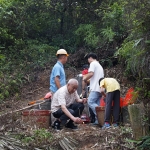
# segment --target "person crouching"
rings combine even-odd
[[[80,124],[84,123],[83,122],[81,118],[79,118],[82,113],[82,112],[84,108],[84,103],[88,102],[87,101],[87,99],[83,98],[84,99],[80,99],[78,94],[77,93],[78,81],[75,79],[70,79],[66,85],[62,87],[54,94],[53,99],[51,106],[51,110],[54,117],[57,118],[57,119],[52,126],[54,128],[58,130],[60,130],[62,129],[61,126],[65,126],[65,127],[73,129],[77,129],[77,125],[76,127],[73,122]]]
[[[111,127],[110,124],[110,120],[111,114],[112,106],[113,107],[113,122],[112,126],[114,127],[118,127],[119,121],[120,105],[120,86],[116,79],[112,78],[101,78],[99,81],[100,85],[100,89],[101,93],[105,99],[106,104],[105,111],[105,116],[104,120],[105,122],[102,128],[103,129],[107,129]],[[113,106],[112,105],[112,101],[113,102]],[[106,89],[106,94],[105,92]]]

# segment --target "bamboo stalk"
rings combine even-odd
[[[69,150],[69,148],[67,144],[62,140],[61,141],[61,142],[65,148],[67,150]]]
[[[69,136],[69,140],[73,142],[74,144],[78,145],[78,142],[70,137]]]
[[[76,149],[76,145],[79,143],[73,139],[69,137],[68,138],[64,137],[61,141],[59,141],[60,146],[64,149],[62,150],[75,150]]]
[[[75,145],[72,143],[71,144],[71,140],[70,142],[67,138],[64,137],[64,141],[71,150],[74,150]]]
[[[63,150],[66,150],[65,146],[63,145],[61,141],[59,141],[59,143]]]

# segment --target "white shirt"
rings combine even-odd
[[[100,92],[99,81],[99,79],[104,77],[104,71],[101,65],[100,65],[98,61],[94,61],[90,63],[90,66],[88,72],[93,72],[94,73],[90,80],[90,91],[95,91]]]
[[[67,85],[64,86],[57,90],[53,97],[51,105],[51,109],[52,113],[56,112],[57,110],[61,108],[61,105],[66,105],[66,107],[68,107],[75,102],[75,100],[79,99],[79,95],[78,95],[76,90],[75,92],[71,94],[68,92]]]

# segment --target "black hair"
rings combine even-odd
[[[95,53],[91,53],[87,55],[87,58],[93,57],[92,58],[97,60],[97,55]]]
[[[88,69],[89,67],[89,65],[88,64],[84,64],[82,67],[82,69]]]
[[[62,56],[66,56],[66,54],[58,54],[57,57],[59,60]]]
[[[100,86],[100,82],[105,78],[100,78],[99,80],[99,84]]]

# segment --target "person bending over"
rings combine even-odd
[[[87,99],[83,98],[84,99],[80,99],[78,94],[77,93],[78,81],[75,79],[70,79],[66,85],[57,90],[53,97],[53,100],[51,106],[51,110],[54,117],[58,119],[54,122],[54,123],[52,127],[56,129],[61,130],[61,126],[65,126],[65,127],[73,129],[77,129],[77,125],[76,127],[73,122],[80,124],[84,123],[83,122],[81,118],[79,118],[82,113],[82,112],[84,108],[84,103],[88,102],[87,101]]]
[[[116,79],[112,78],[101,78],[99,81],[100,85],[100,89],[101,93],[105,99],[106,104],[105,113],[105,122],[102,128],[103,129],[107,128],[106,129],[111,127],[110,124],[111,110],[113,109],[113,122],[112,126],[114,127],[118,127],[119,120],[120,106],[120,86]],[[112,101],[113,103],[113,108],[112,106]],[[106,92],[105,94],[105,90],[106,88]]]

